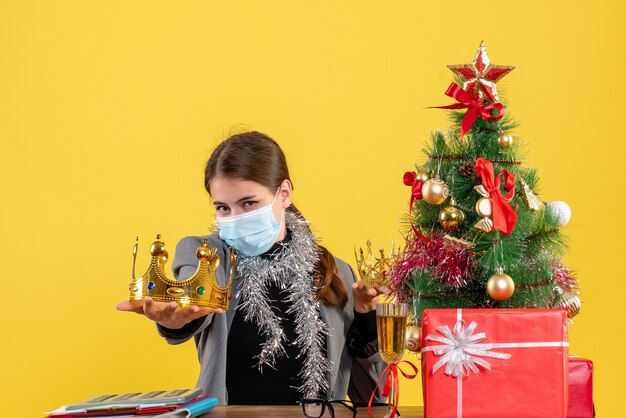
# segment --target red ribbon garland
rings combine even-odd
[[[405,172],[403,179],[404,184],[411,187],[410,214],[412,218],[413,210],[413,205],[415,200],[421,200],[423,196],[422,195],[422,187],[424,183],[423,181],[417,178],[417,174],[414,172]],[[411,226],[413,231],[418,239],[420,240],[431,241],[424,236],[421,232],[416,229],[411,220]]]
[[[497,176],[494,176],[493,162],[480,157],[476,160],[475,171],[482,179],[483,185],[490,196],[492,200],[492,211],[493,215],[494,229],[499,231],[506,236],[510,235],[514,228],[518,217],[515,210],[509,205],[515,194],[515,177],[512,173],[505,169],[501,170]],[[502,196],[501,185],[501,177],[506,175],[504,188],[507,192],[506,196]]]
[[[394,405],[391,413],[388,417],[395,418],[399,399],[399,381],[398,370],[406,379],[412,379],[416,377],[418,373],[417,367],[409,361],[403,360],[403,361],[391,363],[384,369],[378,382],[369,400],[368,407],[368,414],[370,418],[372,418],[372,410],[371,410],[373,399],[381,382],[383,382],[382,392],[381,393],[384,397],[388,397],[391,392],[392,388],[395,388],[394,392],[395,396]],[[400,367],[401,363],[406,363],[412,368],[414,373],[410,374],[402,370]]]
[[[436,106],[433,108],[450,109],[456,109],[469,108],[464,116],[461,123],[460,138],[461,142],[463,137],[470,129],[480,115],[486,122],[496,122],[502,119],[504,115],[503,105],[500,103],[495,103],[487,105],[483,105],[482,100],[478,101],[469,93],[456,83],[452,83],[447,90],[445,94],[450,97],[455,98],[459,103],[446,106]],[[492,110],[496,108],[498,112],[497,116],[493,116]]]

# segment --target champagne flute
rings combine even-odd
[[[407,303],[378,303],[376,309],[377,328],[379,351],[382,358],[388,363],[394,363],[398,362],[402,359],[405,348],[405,337],[408,308]],[[395,392],[399,389],[392,385],[392,390],[388,399],[389,408],[385,418],[390,418]]]

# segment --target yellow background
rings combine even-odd
[[[162,233],[171,253],[181,236],[205,233],[212,220],[210,201],[203,189],[203,164],[216,143],[240,123],[274,136],[286,150],[295,185],[295,201],[334,253],[353,264],[352,248],[370,239],[377,244],[400,238],[398,220],[407,207],[409,191],[400,178],[421,156],[421,147],[432,129],[447,129],[446,112],[425,107],[452,103],[444,93],[453,76],[445,65],[470,62],[482,38],[494,63],[518,67],[499,83],[499,91],[510,104],[510,114],[521,124],[515,133],[530,140],[527,163],[540,169],[542,199],[568,201],[574,215],[565,232],[571,237],[571,250],[564,261],[580,275],[584,306],[571,331],[571,352],[595,360],[595,397],[599,417],[620,417],[624,391],[624,219],[623,179],[624,127],[624,6],[618,1],[437,2],[433,1],[346,2],[332,1],[4,1],[0,5],[0,253],[2,258],[1,379],[3,417],[35,417],[57,406],[103,393],[186,387],[195,383],[198,369],[194,345],[168,346],[143,317],[114,311],[115,303],[127,297],[133,239],[140,234],[139,271],[147,267],[147,248],[156,233]],[[402,386],[402,404],[422,404],[418,381]]]

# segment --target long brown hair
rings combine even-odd
[[[284,153],[280,147],[273,139],[262,133],[254,131],[250,131],[231,136],[219,144],[210,157],[206,164],[205,171],[205,188],[210,195],[210,181],[216,176],[231,178],[250,180],[263,185],[273,191],[277,190],[281,183],[286,179],[291,181]],[[316,270],[316,283],[318,287],[317,298],[327,306],[336,306],[345,307],[348,300],[348,293],[342,280],[338,277],[335,260],[331,253],[324,247],[319,244],[318,249],[319,261]],[[304,216],[292,203],[286,210]]]

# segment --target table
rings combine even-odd
[[[248,406],[230,405],[228,406],[218,406],[208,413],[201,416],[201,418],[304,418],[301,406]],[[409,406],[399,407],[401,414],[401,418],[423,418],[423,407]],[[335,407],[335,418],[352,418],[352,413],[345,408]],[[382,418],[386,411],[387,407],[376,407],[373,416],[375,418]],[[358,408],[357,418],[368,418],[367,408]],[[331,418],[327,410],[322,418]]]

